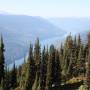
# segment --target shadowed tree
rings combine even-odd
[[[10,73],[10,86],[12,89],[16,87],[17,85],[17,70],[15,66],[15,64],[14,62],[13,68]]]
[[[4,70],[4,66],[5,62],[4,54],[5,48],[4,50],[4,45],[2,36],[1,35],[0,44],[0,83],[3,78],[4,80],[4,72],[5,74]]]
[[[90,90],[90,47],[89,50],[88,61],[86,65],[86,79],[85,83],[87,87],[87,90]]]
[[[32,90],[32,86],[34,82],[35,78],[35,64],[33,56],[33,46],[30,44],[29,54],[27,64],[27,68],[26,77],[25,86],[25,90]]]
[[[45,90],[46,82],[46,71],[47,67],[46,62],[46,55],[45,46],[42,52],[42,56],[40,64],[40,90]]]

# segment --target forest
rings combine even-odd
[[[87,37],[87,41],[85,42],[82,41],[80,34],[79,34],[76,36],[72,36],[71,33],[67,36],[64,42],[65,43],[60,43],[60,47],[58,49],[56,46],[52,45],[48,46],[48,45],[41,48],[39,38],[36,39],[35,44],[30,43],[28,55],[28,58],[25,58],[24,63],[18,67],[16,67],[15,62],[12,69],[10,69],[9,70],[8,65],[5,64],[5,56],[4,58],[5,46],[3,41],[3,36],[1,36],[0,43],[0,90],[90,90],[90,32],[88,32]]]

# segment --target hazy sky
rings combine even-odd
[[[0,11],[3,12],[7,12],[13,14],[20,14],[34,16],[50,17],[90,17],[90,0],[0,0]]]

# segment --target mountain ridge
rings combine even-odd
[[[63,36],[66,32],[61,29],[57,27],[53,24],[51,23],[46,19],[44,19],[41,17],[28,16],[24,15],[6,15],[0,14],[0,33],[2,33],[4,39],[6,52],[5,53],[5,58],[7,59],[6,61],[8,64],[15,60],[17,60],[23,57],[27,54],[29,45],[30,43],[34,43],[35,40],[38,36],[40,40],[40,41],[49,39],[50,38],[59,36]],[[17,51],[18,49],[19,51],[19,52]],[[18,56],[19,55],[21,56]]]

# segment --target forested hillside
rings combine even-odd
[[[15,64],[15,62],[12,69],[9,69],[5,63],[5,58],[4,56],[5,48],[3,40],[3,38],[1,35],[0,44],[0,90],[90,90],[90,32],[88,32],[87,38],[87,42],[85,43],[83,43],[80,35],[81,34],[77,35],[73,38],[71,34],[67,36],[64,42],[65,43],[60,44],[60,48],[58,50],[55,45],[50,45],[50,48],[48,45],[43,47],[43,49],[41,49],[41,44],[40,46],[39,38],[37,38],[34,45],[31,42],[29,49],[28,58],[24,60],[24,63],[20,66],[17,68]]]

